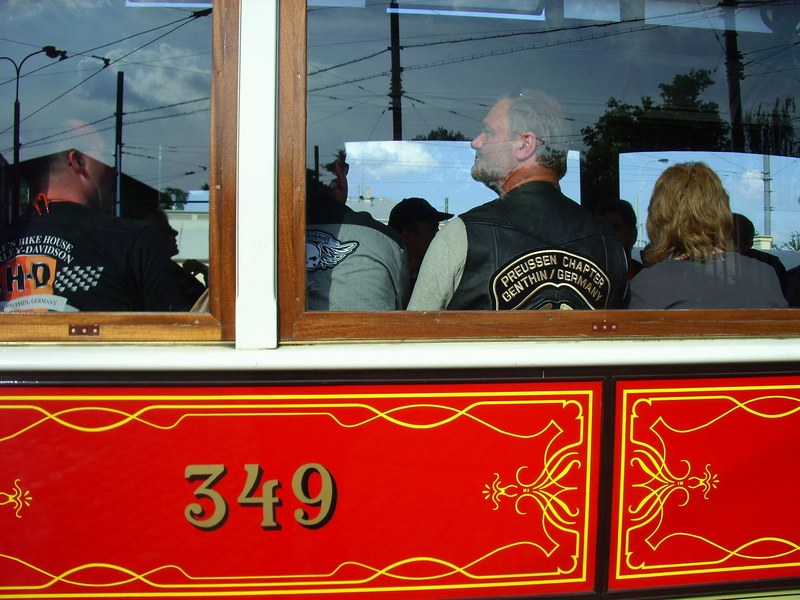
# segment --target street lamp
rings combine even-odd
[[[643,183],[642,170],[645,165],[652,162],[656,162],[664,164],[669,162],[669,158],[660,158],[656,159],[648,159],[641,163],[639,169],[639,189],[636,198],[636,207],[637,229],[642,235],[637,234],[637,239],[642,240],[644,239],[644,235],[646,228],[640,216],[640,204],[639,204],[643,189]]]
[[[67,58],[66,51],[58,50],[53,45],[48,45],[39,50],[31,53],[26,56],[18,63],[10,57],[4,56],[0,56],[0,60],[10,61],[16,70],[13,133],[14,138],[13,145],[13,179],[11,183],[12,187],[12,200],[7,217],[7,222],[11,222],[18,214],[19,210],[19,186],[20,180],[19,176],[20,140],[20,118],[21,112],[19,96],[19,90],[21,73],[22,67],[26,60],[32,57],[44,53],[48,58],[63,60]]]

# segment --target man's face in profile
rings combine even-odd
[[[472,141],[471,146],[475,151],[475,160],[471,170],[471,175],[475,180],[483,183],[496,192],[501,193],[501,185],[516,166],[513,159],[512,144],[508,119],[508,109],[511,103],[511,99],[503,99],[496,103],[484,120],[482,132]]]

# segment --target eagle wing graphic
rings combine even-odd
[[[320,263],[318,268],[323,269],[330,269],[334,267],[348,256],[354,252],[359,245],[358,241],[340,242],[336,239],[334,243],[319,245],[320,255]]]

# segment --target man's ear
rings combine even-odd
[[[535,134],[528,131],[528,132],[521,133],[516,142],[515,149],[515,155],[518,161],[524,161],[533,156],[537,148],[538,140]]]
[[[77,173],[83,172],[85,169],[85,156],[79,151],[74,149],[70,149],[67,154],[67,158],[69,167]]]

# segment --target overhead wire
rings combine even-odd
[[[414,65],[405,66],[402,71],[406,72],[471,61],[492,56],[496,56],[542,48],[620,35],[663,27],[658,24],[646,25],[574,38],[564,39],[512,48],[479,53],[464,57],[457,57]],[[607,27],[640,22],[644,19],[630,19],[618,22],[582,25],[550,29],[533,32],[507,32],[482,36],[473,36],[451,40],[442,40],[413,44],[403,44],[403,48],[414,48],[505,38],[522,35],[535,35],[547,33],[569,31],[594,27]],[[378,73],[362,76],[355,79],[344,80],[308,89],[309,95],[339,86],[361,82],[390,75],[391,71],[385,70]],[[695,10],[678,12],[665,16],[671,18],[683,17],[687,20],[709,19],[709,14],[720,7],[700,7]],[[356,59],[343,64],[348,64],[362,59]],[[365,59],[376,54],[376,53],[361,58]],[[739,6],[750,6],[747,2]],[[324,71],[319,69],[313,75]],[[718,43],[722,44],[715,32]],[[415,101],[422,102],[418,96]],[[759,6],[757,2],[752,6]],[[410,97],[406,93],[403,97]]]
[[[467,57],[462,57],[402,67],[404,71],[416,70],[476,60],[483,58],[579,42],[594,39],[599,39],[663,27],[661,24],[647,25],[644,18],[637,18],[608,23],[595,23],[552,28],[535,31],[522,31],[495,33],[482,36],[463,37],[449,40],[439,40],[413,44],[403,43],[402,49],[422,48],[443,45],[448,45],[522,36],[538,36],[548,34],[555,34],[593,28],[617,27],[641,22],[642,25],[612,32],[603,32],[599,34],[567,39],[561,39],[541,44],[527,45],[514,48],[474,54]],[[316,92],[338,86],[390,75],[391,71],[386,70],[381,72],[310,89],[308,93]],[[696,10],[676,12],[664,18],[684,17],[688,19],[707,18],[705,13],[717,7],[701,7]],[[344,65],[361,61],[388,51],[384,50],[341,64]],[[331,70],[332,67],[315,71],[308,76]]]
[[[59,95],[52,100],[28,115],[23,120],[27,119],[35,115],[65,96],[91,79],[101,72],[110,65],[118,62],[163,38],[193,21],[197,18],[193,12],[193,16],[182,19],[180,24],[159,36],[117,58],[112,60],[97,71]],[[84,53],[93,52],[100,48],[107,47],[104,45],[84,52]],[[136,36],[129,36],[122,41],[129,39]],[[209,14],[211,13],[207,11],[197,11]],[[152,31],[163,28],[164,27],[154,28]]]
[[[114,114],[86,123],[82,123],[68,129],[37,138],[26,143],[26,147],[34,147],[56,142],[62,142],[80,138],[97,133],[108,131],[114,128],[114,124],[110,124],[106,127],[98,128],[98,125],[116,118]],[[208,112],[209,108],[205,108],[192,111],[159,116],[147,119],[131,120],[123,122],[126,125],[133,125],[152,121],[184,116],[202,112]],[[170,108],[202,101],[210,99],[207,97],[182,102],[169,104],[131,112],[125,114],[137,114]],[[75,133],[85,129],[91,128],[91,131],[84,133]]]

